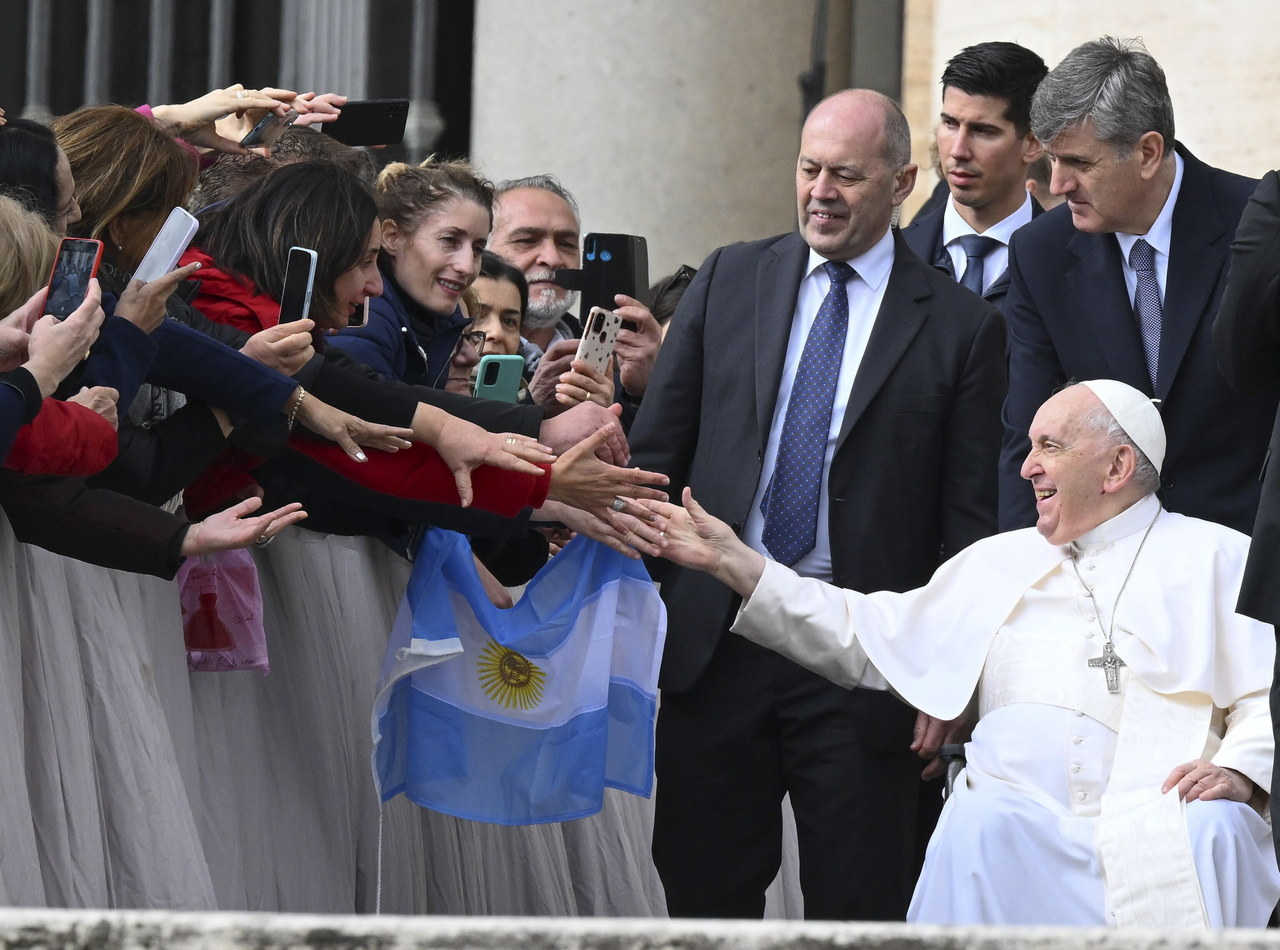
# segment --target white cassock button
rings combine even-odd
[[[1076,711],[1074,715],[1078,718],[1082,718],[1085,714],[1081,711]]]
[[[1080,736],[1073,736],[1071,739],[1072,743],[1078,745],[1084,743],[1084,738]]]
[[[1079,763],[1071,763],[1071,771],[1076,774],[1082,770],[1082,765]]]
[[[1076,800],[1081,802],[1086,801],[1088,797],[1087,793],[1082,790],[1076,792]]]

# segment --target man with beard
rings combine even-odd
[[[942,174],[950,192],[950,200],[919,214],[902,235],[914,252],[999,307],[1010,284],[1007,276],[1008,244],[1014,232],[1043,210],[1028,194],[1025,184],[1028,167],[1041,155],[1042,146],[1030,131],[1030,105],[1036,89],[1048,69],[1037,53],[1011,42],[988,42],[965,48],[949,61],[942,75],[943,99],[936,137]]]
[[[494,217],[489,247],[524,272],[529,288],[529,300],[520,335],[539,350],[532,356],[522,351],[533,374],[529,389],[534,402],[549,410],[563,409],[589,398],[590,393],[575,383],[584,381],[608,388],[607,378],[599,378],[588,368],[570,367],[583,326],[569,311],[577,302],[578,294],[554,283],[555,270],[580,268],[580,219],[576,200],[553,175],[544,174],[500,182],[495,189]],[[624,413],[624,426],[644,391],[661,342],[660,328],[647,307],[635,298],[617,295],[615,310],[637,327],[619,332],[615,354],[618,364],[611,397],[632,411]]]

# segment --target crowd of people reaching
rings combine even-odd
[[[1280,894],[1266,811],[1273,749],[1266,704],[1273,660],[1272,482],[1258,487],[1280,391],[1258,354],[1276,347],[1276,187],[1206,166],[1177,141],[1163,70],[1139,44],[1107,38],[1079,46],[1051,71],[1032,50],[998,41],[964,49],[947,64],[937,135],[938,192],[904,231],[892,221],[917,181],[906,120],[894,102],[862,89],[824,99],[806,119],[796,169],[798,232],[725,248],[654,287],[649,301],[618,295],[624,327],[605,371],[575,359],[581,327],[555,271],[579,267],[581,226],[576,201],[550,174],[493,184],[461,160],[384,166],[312,129],[341,111],[342,97],[230,87],[178,106],[84,108],[45,125],[11,118],[0,130],[2,447],[1,493],[11,558],[67,559],[169,579],[185,557],[255,545],[285,682],[167,685],[185,695],[192,733],[208,743],[222,716],[241,730],[169,769],[192,807],[166,808],[169,845],[120,847],[116,812],[130,787],[90,754],[103,884],[87,883],[73,821],[48,817],[62,754],[15,730],[0,746],[28,787],[0,864],[0,897],[10,902],[368,910],[371,835],[361,727],[403,564],[428,524],[469,534],[479,571],[499,606],[576,532],[651,563],[669,610],[651,853],[671,915],[758,917],[783,854],[782,797],[794,808],[805,915],[818,918],[1222,927],[1265,924]],[[104,265],[81,306],[65,321],[41,314],[45,277],[61,235],[101,239]],[[200,230],[175,271],[144,284],[131,276],[171,208],[195,212]],[[431,845],[420,819],[394,812],[391,864],[411,870],[392,904],[425,910],[420,862]],[[279,323],[286,259],[295,245],[317,251],[310,318]],[[11,682],[28,722],[51,679],[34,660],[42,630],[23,622]],[[519,399],[506,404],[471,396],[478,361],[488,354],[524,357]],[[235,144],[262,114],[291,109],[300,119],[266,155]],[[152,619],[171,590],[148,582],[129,594],[109,569],[96,587]],[[969,762],[940,817],[939,749],[968,740]],[[235,815],[221,800],[250,790],[223,854],[212,843]],[[326,885],[303,898],[296,871],[319,866]],[[170,871],[185,846],[204,855],[198,873]],[[76,628],[86,693],[101,688]],[[352,831],[342,846],[316,844],[337,827]],[[298,815],[280,819],[288,794],[298,794]]]

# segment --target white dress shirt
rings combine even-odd
[[[832,577],[829,520],[829,501],[825,485],[854,379],[882,302],[894,259],[894,237],[890,230],[870,250],[847,262],[856,272],[846,282],[849,306],[849,318],[844,351],[837,383],[823,465],[822,490],[818,509],[815,547],[792,567],[797,573],[830,581]],[[776,466],[780,438],[796,374],[807,337],[830,286],[830,279],[822,266],[827,260],[811,250],[806,275],[799,287],[779,390],[757,491],[744,526],[742,538],[752,548],[769,557],[762,540],[764,521],[760,505]]]
[[[1031,198],[1028,193],[1021,207],[1012,214],[983,232],[982,236],[992,238],[1000,242],[1000,246],[992,249],[984,258],[983,285],[984,292],[1006,272],[1008,264],[1008,245],[1015,231],[1033,219]],[[950,258],[955,279],[959,282],[967,267],[967,258],[959,241],[959,237],[978,233],[961,217],[952,200],[948,200],[944,213],[942,231],[942,242]]]

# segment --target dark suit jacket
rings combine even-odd
[[[863,591],[909,589],[925,583],[943,558],[994,531],[995,469],[1000,436],[999,408],[1005,389],[1003,322],[995,309],[918,259],[898,236],[887,289],[851,392],[828,483],[834,583]],[[673,498],[685,484],[709,511],[741,531],[758,486],[799,287],[809,250],[798,233],[717,249],[700,269],[679,306],[631,434],[634,464],[669,474]],[[739,604],[731,590],[704,574],[668,566],[661,575],[671,631],[665,649],[661,684],[666,690],[685,690],[697,681]]]
[[[955,281],[959,279],[955,274],[951,258],[942,242],[943,221],[946,208],[946,201],[939,205],[922,210],[902,232],[902,237],[918,257],[941,270]],[[1009,289],[1009,274],[1007,270],[982,293],[983,298],[997,308],[1001,307]],[[1033,220],[1044,212],[1042,206],[1033,198],[1031,202]]]
[[[1229,383],[1243,394],[1260,395],[1274,406],[1280,396],[1280,175],[1271,170],[1262,179],[1244,211],[1235,235],[1227,284],[1213,332],[1218,362]],[[1261,473],[1261,498],[1253,530],[1253,537],[1238,606],[1240,612],[1271,624],[1280,624],[1280,464],[1268,464],[1280,449],[1280,418],[1276,419]]]
[[[1276,408],[1276,396],[1243,397],[1232,391],[1216,365],[1211,338],[1213,321],[1226,283],[1230,244],[1242,210],[1257,181],[1206,166],[1177,145],[1186,167],[1173,215],[1171,249],[1165,293],[1157,386],[1153,392],[1123,272],[1121,254],[1115,235],[1077,232],[1066,204],[1049,211],[1014,235],[1010,255],[1011,286],[1003,308],[1010,341],[1009,391],[1004,410],[1005,434],[1001,465],[1000,528],[1005,531],[1035,523],[1034,494],[1018,473],[1028,448],[1027,431],[1037,408],[1068,379],[1115,378],[1159,399],[1168,442],[1160,494],[1166,508],[1249,532],[1260,495],[1257,478]]]

